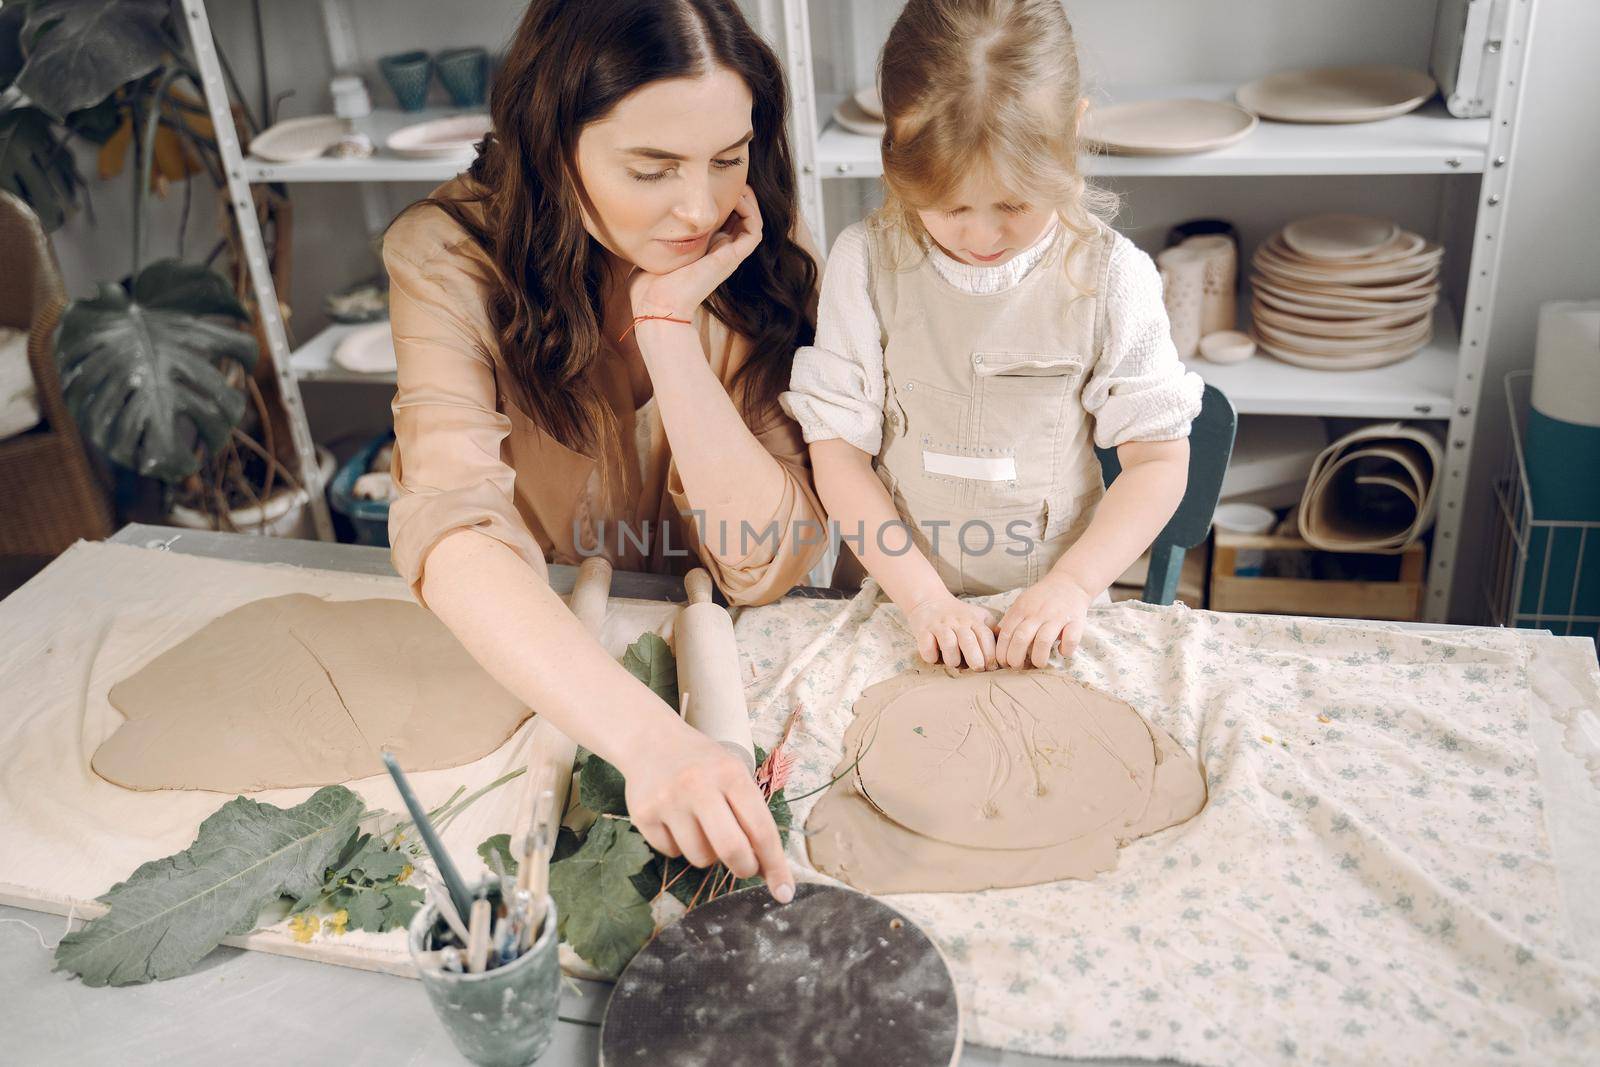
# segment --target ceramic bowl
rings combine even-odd
[[[1239,331],[1228,330],[1214,332],[1206,335],[1199,341],[1199,353],[1210,362],[1218,364],[1229,364],[1241,362],[1248,359],[1255,354],[1256,345],[1253,339]]]

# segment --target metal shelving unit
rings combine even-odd
[[[1193,360],[1190,367],[1228,394],[1241,414],[1429,420],[1441,425],[1447,451],[1431,554],[1424,616],[1432,623],[1446,620],[1476,420],[1498,254],[1499,205],[1507,198],[1527,36],[1537,0],[1514,0],[1496,9],[1504,21],[1493,36],[1501,54],[1500,79],[1490,119],[1453,119],[1437,101],[1405,116],[1376,123],[1318,126],[1263,122],[1245,140],[1221,151],[1182,157],[1089,157],[1087,171],[1101,177],[1155,178],[1481,174],[1464,306],[1457,311],[1442,300],[1433,340],[1418,355],[1387,367],[1355,372],[1321,372],[1291,366],[1261,355],[1231,367]],[[878,140],[843,130],[827,118],[841,97],[818,92],[813,62],[809,0],[783,0],[784,54],[796,112],[791,127],[805,219],[820,241],[828,235],[823,182],[882,176]],[[1119,102],[1162,97],[1232,98],[1233,84],[1202,83],[1113,87],[1102,95]]]
[[[1499,207],[1508,196],[1527,36],[1537,0],[1513,0],[1502,7],[1500,80],[1490,119],[1452,119],[1436,104],[1382,123],[1319,127],[1264,123],[1241,144],[1206,155],[1162,158],[1104,157],[1090,159],[1090,172],[1106,177],[1163,177],[1480,174],[1465,300],[1459,314],[1442,304],[1433,342],[1416,356],[1385,368],[1347,373],[1309,371],[1261,357],[1227,368],[1196,361],[1194,369],[1229,394],[1242,414],[1424,419],[1444,424],[1447,458],[1430,563],[1426,616],[1441,622],[1447,613],[1468,465],[1475,432],[1498,255]],[[251,182],[348,182],[443,181],[461,170],[460,160],[403,160],[380,152],[367,160],[317,160],[285,166],[247,157],[229,132],[228,103],[203,0],[181,0],[227,166],[230,196],[240,227],[266,335],[294,427],[295,444],[312,498],[320,537],[332,534],[298,386],[301,381],[394,381],[391,375],[351,375],[331,363],[331,352],[348,327],[329,327],[291,353],[247,188]],[[791,90],[791,130],[803,217],[820,241],[826,236],[823,181],[881,175],[877,140],[844,132],[825,119],[836,100],[817,91],[808,0],[746,0],[745,5],[784,60]],[[333,69],[353,70],[358,58],[347,0],[320,0]],[[1233,87],[1216,84],[1119,86],[1105,94],[1117,100],[1176,95],[1225,98]],[[397,125],[434,116],[378,109],[363,125],[378,146]],[[370,229],[388,221],[369,183],[363,195]]]

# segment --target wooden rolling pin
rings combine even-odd
[[[748,711],[744,697],[737,645],[729,612],[712,602],[712,581],[706,570],[697,567],[684,577],[689,602],[675,621],[675,639],[680,702],[687,722],[734,753],[754,773],[754,750]]]
[[[554,793],[556,823],[566,811],[577,744],[551,723],[541,720],[535,733],[529,756],[526,788],[530,799],[524,808],[518,834],[526,834],[532,823],[535,783],[540,781],[543,768],[550,767],[548,782]],[[593,636],[599,639],[606,614],[613,568],[605,558],[588,557],[581,565],[568,601],[571,610]]]

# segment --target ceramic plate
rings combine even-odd
[[[1403,267],[1412,261],[1433,263],[1442,258],[1442,246],[1430,243],[1418,235],[1402,232],[1390,242],[1372,254],[1344,260],[1325,260],[1309,258],[1296,252],[1285,243],[1281,235],[1271,236],[1259,247],[1281,261],[1302,268],[1316,270],[1332,278],[1346,277],[1349,272],[1357,272],[1386,267]]]
[[[471,155],[477,143],[492,129],[492,121],[488,113],[473,113],[419,123],[403,127],[390,135],[385,144],[389,151],[404,158],[438,158]]]
[[[852,133],[881,139],[886,130],[884,122],[868,113],[853,98],[847,98],[840,103],[833,113],[833,119],[840,127]]]
[[[1375,350],[1385,350],[1413,343],[1419,345],[1425,343],[1432,333],[1431,318],[1426,318],[1412,327],[1365,337],[1330,337],[1312,336],[1279,329],[1262,322],[1254,323],[1254,333],[1258,338],[1303,355],[1334,356],[1359,356]]]
[[[352,331],[337,345],[332,357],[334,363],[348,371],[365,374],[394,373],[398,367],[393,346],[390,322],[382,321]]]
[[[1313,286],[1389,286],[1411,284],[1430,275],[1436,275],[1439,267],[1439,256],[1421,255],[1387,264],[1333,269],[1305,265],[1276,253],[1269,247],[1262,247],[1252,259],[1252,265],[1260,272],[1285,280],[1298,282]]]
[[[1372,308],[1351,309],[1320,307],[1291,300],[1257,289],[1254,302],[1258,315],[1263,308],[1270,314],[1284,317],[1288,320],[1282,324],[1287,328],[1296,329],[1292,322],[1330,326],[1343,323],[1368,326],[1387,327],[1413,321],[1419,316],[1431,312],[1434,299],[1425,298],[1408,305],[1377,305]]]
[[[1438,89],[1432,77],[1402,66],[1372,65],[1296,70],[1276,73],[1241,87],[1235,95],[1241,105],[1262,118],[1288,122],[1313,123],[1350,123],[1374,121],[1405,114],[1424,104]]]
[[[262,160],[278,163],[300,162],[320,157],[346,133],[346,121],[331,115],[317,115],[283,121],[274,125],[252,139],[249,146],[250,154]]]
[[[1345,296],[1275,282],[1257,275],[1250,281],[1256,292],[1318,308],[1329,308],[1356,311],[1369,315],[1410,309],[1414,307],[1431,308],[1437,299],[1436,287],[1431,286],[1420,291],[1409,291],[1385,296],[1379,295]]]
[[[1258,119],[1249,112],[1228,102],[1194,99],[1164,99],[1091,107],[1086,118],[1084,140],[1111,154],[1142,156],[1182,155],[1216,150],[1238,142],[1255,128]]]
[[[1337,337],[1381,335],[1386,332],[1411,326],[1430,315],[1432,310],[1408,311],[1350,319],[1330,319],[1323,317],[1286,312],[1267,303],[1260,294],[1251,306],[1254,320],[1277,328],[1315,336]]]
[[[870,118],[882,122],[884,117],[882,101],[877,87],[869,86],[856,91],[853,98],[858,108]]]
[[[1280,234],[1284,244],[1301,255],[1314,260],[1343,260],[1371,255],[1389,244],[1401,231],[1393,221],[1370,216],[1347,214],[1326,214],[1299,219],[1285,226]]]
[[[1426,340],[1415,344],[1406,344],[1387,349],[1376,349],[1357,356],[1321,356],[1304,354],[1257,337],[1257,341],[1261,350],[1283,362],[1315,370],[1350,371],[1376,368],[1399,362],[1413,355],[1426,345]]]

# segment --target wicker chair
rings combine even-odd
[[[0,325],[29,330],[28,355],[36,383],[42,421],[36,428],[0,441],[0,556],[52,557],[79,539],[102,539],[111,532],[112,516],[106,492],[96,474],[83,440],[65,405],[54,355],[54,334],[66,302],[62,279],[50,244],[35,214],[22,199],[0,190]]]

